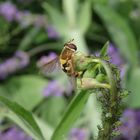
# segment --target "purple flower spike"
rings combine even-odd
[[[22,51],[18,51],[15,53],[15,57],[19,59],[20,60],[19,67],[23,68],[27,66],[29,62],[29,56],[27,55],[28,54]]]
[[[135,137],[140,138],[140,121],[139,123],[140,119],[140,110],[126,109],[128,110],[125,110],[123,114],[121,119],[119,120],[123,123],[122,124],[119,128],[120,134],[121,132],[121,137],[116,138],[115,140],[121,140],[121,138],[123,138],[127,140],[134,140],[137,138]]]
[[[63,94],[65,90],[63,86],[61,85],[56,81],[52,81],[48,83],[47,88],[46,86],[43,90],[43,96],[47,97],[50,96],[62,96],[62,94]]]
[[[1,80],[5,79],[8,75],[9,74],[5,71],[7,71],[7,67],[6,69],[5,64],[0,64],[0,80]]]
[[[35,20],[34,25],[38,27],[42,27],[46,26],[46,20],[45,16],[41,15],[37,15],[34,20]]]
[[[108,54],[110,57],[110,62],[116,65],[116,67],[117,65],[120,70],[120,74],[122,78],[123,77],[125,73],[124,62],[122,57],[118,49],[118,48],[115,47],[111,44],[110,43],[108,50]]]
[[[36,15],[29,12],[31,11],[26,11],[28,10],[24,11],[18,11],[15,16],[15,20],[19,23],[20,23],[21,26],[25,28],[25,27],[29,27],[27,26],[33,25],[40,28],[40,27],[45,28],[47,23],[46,17],[44,15],[36,14]]]
[[[20,70],[25,67],[29,64],[29,57],[26,53],[21,51],[17,51],[13,57],[8,59],[4,62],[0,64],[0,80],[3,80],[4,79],[11,74],[15,73],[16,71]]]
[[[51,38],[59,38],[59,35],[55,29],[51,26],[47,26],[46,31],[47,29],[48,37]]]
[[[138,124],[140,128],[140,110],[136,110],[135,114],[136,118],[137,126]]]
[[[82,128],[73,128],[70,133],[68,140],[87,140],[88,136],[88,134],[86,130],[87,129]]]
[[[4,132],[0,132],[0,140],[32,140],[32,138],[28,136],[22,131],[16,127],[12,127],[14,128],[10,128],[8,131]]]
[[[6,3],[2,3],[0,6],[0,14],[5,17],[6,20],[9,21],[13,21],[17,12],[17,10],[15,6],[16,5],[14,5],[10,2],[4,2]]]
[[[120,54],[118,49],[116,48],[111,44],[110,45],[108,49],[108,54],[111,58],[111,63],[113,63],[118,66],[122,65],[122,58]]]
[[[15,20],[21,25],[21,27],[25,28],[33,24],[34,22],[33,15],[29,12],[31,11],[26,11],[28,10],[25,11],[21,11],[17,12],[15,16]]]

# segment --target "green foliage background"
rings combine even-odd
[[[130,91],[130,94],[125,102],[125,108],[140,108],[139,94],[140,88],[140,66],[139,62],[140,38],[140,4],[138,0],[119,0],[115,1],[111,0],[55,0],[51,1],[39,0],[22,1],[18,0],[11,0],[10,2],[14,4],[20,11],[26,11],[26,10],[34,16],[39,14],[44,16],[46,19],[46,28],[34,26],[33,23],[25,27],[16,21],[9,22],[0,14],[0,65],[7,59],[13,56],[15,52],[19,50],[24,51],[30,55],[30,62],[28,66],[10,75],[3,80],[0,81],[0,100],[4,105],[1,104],[0,109],[1,114],[0,117],[1,121],[6,120],[6,126],[8,123],[8,127],[11,127],[11,121],[19,125],[21,128],[35,139],[40,140],[49,140],[56,127],[66,110],[66,107],[70,102],[75,94],[71,93],[68,96],[65,92],[63,96],[57,97],[56,96],[44,97],[42,93],[44,87],[52,80],[56,80],[60,82],[63,87],[67,87],[67,78],[64,73],[58,73],[45,76],[39,73],[39,70],[36,66],[37,62],[42,55],[47,55],[51,52],[54,52],[59,55],[63,47],[63,44],[74,38],[74,41],[77,46],[79,51],[86,53],[92,54],[100,50],[103,45],[109,40],[114,46],[118,48],[123,58],[125,69],[125,74],[121,81],[122,86]],[[64,118],[64,131],[70,124],[74,120],[82,113],[78,120],[73,127],[79,127],[86,126],[92,138],[97,134],[97,130],[96,126],[100,123],[100,117],[97,117],[100,112],[100,108],[94,97],[87,102],[87,105],[83,104],[87,97],[83,95],[84,97],[76,103],[72,106],[71,111],[72,114],[67,113],[68,118]],[[51,38],[46,30],[51,25],[58,34],[58,35]],[[24,18],[22,22],[26,22],[29,20]],[[6,1],[1,0],[0,4]],[[8,108],[11,110],[6,113]],[[9,99],[9,100],[3,98],[3,96]],[[1,130],[4,126],[0,126]],[[88,125],[85,124],[88,120]],[[10,118],[8,120],[4,118]]]

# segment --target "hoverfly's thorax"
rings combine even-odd
[[[60,58],[66,60],[70,60],[75,52],[76,50],[72,48],[69,47],[69,45],[65,45],[60,55]]]
[[[60,55],[60,61],[62,70],[66,73],[67,73],[68,76],[72,76],[76,77],[76,75],[74,69],[73,59],[74,53],[75,53],[77,49],[76,45],[75,45],[72,43],[66,43],[64,46],[64,47]]]

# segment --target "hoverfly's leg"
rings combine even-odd
[[[71,68],[68,66],[64,68],[68,71],[70,71]]]
[[[78,72],[78,77],[80,81],[81,86],[83,84],[82,80],[83,76],[86,71],[86,68],[85,70]]]
[[[73,39],[70,40],[66,43],[64,44],[66,45],[71,43],[75,40]]]
[[[81,79],[82,78],[86,71],[86,69],[82,71],[80,75]]]
[[[74,53],[71,57],[70,64],[72,68],[72,70],[74,77],[79,77],[80,74],[78,74],[80,73],[75,70],[75,66],[73,58],[74,58],[75,54]]]
[[[73,77],[78,77],[79,75],[79,73],[75,71],[74,66],[72,62],[72,60],[68,60],[68,65],[70,69],[70,72]]]

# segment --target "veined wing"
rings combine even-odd
[[[52,60],[40,67],[42,72],[46,74],[49,73],[54,72],[52,71],[56,70],[60,68],[60,64],[59,57],[56,57],[56,58]]]
[[[75,77],[71,76],[67,78],[69,78],[71,88],[75,91],[76,91],[77,85],[77,79]]]

